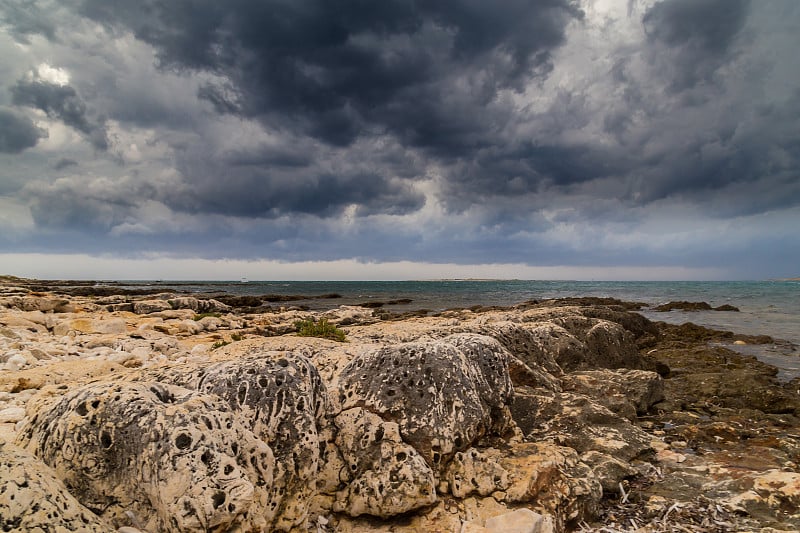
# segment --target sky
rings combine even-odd
[[[490,277],[532,279],[766,279],[800,276],[800,3],[795,0],[264,0],[0,0],[0,273],[47,278],[150,279],[421,279],[440,277]]]

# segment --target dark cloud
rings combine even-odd
[[[658,2],[644,14],[642,21],[650,43],[662,45],[659,52],[668,56],[673,68],[667,69],[670,79],[670,89],[678,91],[693,87],[702,82],[710,82],[713,75],[733,54],[735,41],[744,26],[750,7],[750,0],[671,0]]]
[[[192,152],[180,156],[179,167],[188,184],[164,193],[162,200],[173,209],[194,213],[211,213],[252,218],[257,217],[272,218],[297,213],[327,218],[341,215],[346,209],[352,206],[355,216],[365,216],[378,213],[400,215],[418,210],[425,202],[425,198],[409,182],[355,167],[334,173],[325,170],[318,165],[311,166],[309,157],[296,152],[266,149],[253,152],[230,152],[218,158]]]
[[[84,134],[94,147],[103,150],[107,149],[109,144],[105,127],[102,121],[93,120],[89,115],[86,104],[78,95],[74,88],[68,85],[61,85],[38,80],[20,80],[10,88],[14,104],[30,106],[44,111],[49,117],[60,120],[66,125],[75,129]]]
[[[42,9],[34,2],[29,1],[23,3],[12,0],[0,0],[0,12],[4,16],[0,20],[0,27],[6,27],[13,36],[20,42],[29,44],[29,35],[42,35],[51,40],[55,40],[56,26],[46,11]]]
[[[15,111],[6,108],[0,107],[0,153],[18,153],[28,148],[35,146],[39,139],[47,136],[46,132],[39,128],[27,117]]]
[[[467,0],[439,2],[396,0],[374,3],[353,0],[333,3],[322,0],[290,2],[198,2],[152,1],[145,10],[124,1],[87,0],[82,13],[106,23],[131,28],[137,37],[155,46],[163,68],[212,72],[227,80],[234,91],[209,83],[200,90],[200,97],[210,101],[218,112],[236,113],[300,132],[335,146],[347,146],[370,132],[388,131],[417,146],[461,153],[475,148],[475,138],[488,133],[489,122],[466,121],[464,115],[480,116],[482,108],[503,88],[522,86],[528,80],[547,73],[551,67],[551,51],[564,41],[566,23],[582,15],[571,0],[506,0],[489,4]]]

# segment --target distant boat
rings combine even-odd
[[[240,280],[241,283],[248,283],[248,279],[246,277],[242,277]]]

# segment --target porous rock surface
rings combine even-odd
[[[97,382],[80,388],[54,400],[52,406],[34,413],[20,433],[19,443],[51,467],[70,492],[77,495],[83,505],[118,526],[126,525],[131,518],[151,530],[174,532],[187,531],[226,531],[243,522],[267,526],[273,513],[269,492],[275,466],[273,454],[267,444],[253,436],[227,408],[221,398],[158,382]]]

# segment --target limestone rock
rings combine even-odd
[[[505,352],[494,339],[476,335],[453,335],[442,341],[423,341],[383,346],[355,357],[342,371],[339,377],[339,389],[342,408],[364,407],[386,419],[398,422],[403,441],[412,445],[434,469],[457,451],[466,449],[492,429],[498,430],[506,421],[507,406],[512,394]]]
[[[303,355],[281,352],[259,354],[248,359],[206,364],[181,366],[145,372],[141,379],[157,380],[204,392],[222,398],[230,411],[258,437],[271,447],[276,460],[276,466],[269,492],[276,517],[272,529],[285,530],[303,523],[307,516],[309,499],[316,493],[316,483],[320,468],[320,453],[324,445],[318,433],[327,425],[327,394],[326,389],[315,367]]]
[[[53,471],[34,456],[13,445],[0,441],[0,531],[17,533],[59,531],[79,531],[89,533],[107,533],[113,530],[111,526],[79,503],[67,490],[63,483],[59,481]]]
[[[14,296],[0,299],[0,307],[16,308],[23,311],[35,311],[60,313],[65,312],[74,312],[74,307],[69,300],[61,298],[53,298],[34,296]]]
[[[635,477],[638,471],[629,464],[604,453],[592,450],[586,453],[581,456],[581,461],[588,465],[600,482],[605,494],[617,494],[620,492],[619,485],[623,480]]]
[[[171,310],[172,306],[166,300],[157,300],[143,300],[134,302],[133,307],[133,312],[137,314],[148,314]]]
[[[543,442],[518,444],[504,453],[497,451],[491,452],[498,464],[509,473],[509,486],[504,493],[503,500],[508,503],[526,503],[533,509],[552,516],[556,523],[556,529],[560,531],[566,523],[595,517],[602,494],[602,487],[589,466],[582,462],[575,450]]]
[[[350,479],[345,488],[337,492],[333,510],[339,512],[345,512],[352,516],[364,514],[386,518],[431,505],[436,501],[435,479],[433,471],[415,449],[402,441],[397,423],[383,421],[380,417],[360,408],[345,410],[335,418],[338,431],[336,443],[343,456],[345,470],[344,479]]]
[[[646,414],[651,407],[664,399],[664,383],[662,378],[655,372],[641,370],[621,369],[615,370],[604,369],[591,371],[573,372],[562,377],[562,386],[565,391],[575,392],[589,396],[612,411],[630,420],[635,420],[636,416]]]
[[[445,477],[448,483],[450,493],[459,498],[463,498],[469,494],[476,493],[482,496],[487,496],[496,491],[506,490],[509,486],[509,474],[492,458],[488,457],[478,450],[473,448],[463,452],[457,452],[452,460],[448,465]]]
[[[496,516],[486,520],[485,529],[493,533],[554,533],[554,526],[552,517],[533,512],[529,509],[521,508],[511,512]]]
[[[270,485],[275,464],[270,448],[239,423],[220,398],[161,383],[126,383],[96,382],[67,393],[45,409],[30,413],[28,423],[19,434],[18,442],[51,466],[70,492],[87,508],[95,510],[116,526],[127,525],[130,512],[149,530],[172,532],[201,531],[236,528],[267,528],[274,513],[274,504],[265,488]]]
[[[554,393],[547,391],[527,389],[517,389],[511,413],[528,441],[543,438],[552,439],[560,445],[570,447],[582,453],[592,450],[599,451],[623,460],[628,461],[651,451],[651,437],[638,427],[586,396],[566,392]]]
[[[126,322],[120,318],[99,319],[87,318],[73,318],[58,322],[53,329],[53,334],[57,336],[63,336],[73,332],[84,334],[120,334],[125,333],[127,329]]]

